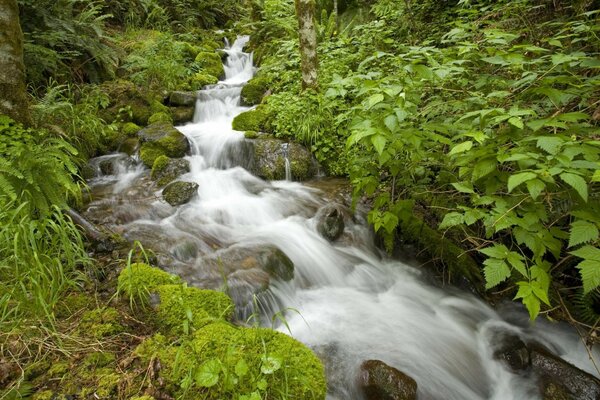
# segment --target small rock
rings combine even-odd
[[[362,363],[359,378],[359,385],[367,400],[417,400],[417,384],[415,380],[398,370],[378,360],[369,360]]]
[[[173,106],[183,107],[187,107],[194,106],[196,102],[197,96],[196,92],[175,91],[170,94],[169,99],[169,103]]]
[[[529,350],[526,344],[521,340],[519,336],[505,331],[500,331],[494,335],[494,338],[492,342],[498,344],[493,353],[494,358],[501,361],[511,370],[515,372],[521,371],[527,369],[530,365],[530,361]]]
[[[188,160],[182,159],[172,159],[165,156],[161,156],[155,160],[150,177],[157,182],[161,186],[165,185],[173,181],[182,175],[190,171],[190,164]]]
[[[342,235],[345,226],[344,221],[343,212],[339,206],[334,204],[329,204],[319,210],[316,216],[317,222],[317,230],[323,237],[330,241],[335,241]]]
[[[163,190],[163,199],[172,206],[176,206],[184,204],[190,201],[196,193],[199,186],[197,183],[191,182],[176,181],[166,186]]]
[[[192,106],[188,107],[171,107],[170,109],[174,124],[184,124],[190,122],[194,119],[195,108]]]

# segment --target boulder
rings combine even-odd
[[[197,96],[196,92],[175,91],[170,94],[169,99],[169,103],[171,106],[182,107],[194,107],[196,103]]]
[[[109,98],[110,102],[108,106],[100,112],[100,116],[108,122],[116,121],[129,122],[131,121],[142,126],[147,124],[149,118],[152,114],[160,111],[164,111],[164,106],[155,98],[155,94],[146,91],[138,87],[133,83],[129,81],[120,79],[118,80],[106,82],[99,86],[100,90]]]
[[[359,386],[364,395],[367,400],[417,400],[417,384],[415,380],[398,370],[378,360],[366,360],[361,366],[359,380]]]
[[[197,191],[198,187],[199,187],[197,183],[191,182],[176,181],[171,183],[164,188],[162,194],[164,200],[172,206],[176,206],[184,204],[190,201]]]
[[[159,157],[163,155],[173,158],[181,158],[190,152],[190,145],[186,137],[181,132],[174,128],[172,124],[165,122],[156,122],[139,131],[138,136],[141,142],[140,155],[143,162],[147,167],[152,168],[155,160]]]
[[[195,107],[191,106],[187,107],[171,107],[170,109],[174,124],[184,124],[193,121],[195,111]]]
[[[501,361],[508,369],[514,372],[518,372],[526,369],[530,367],[531,363],[530,361],[529,350],[525,342],[517,335],[504,331],[495,333],[492,344],[496,346],[493,353],[494,358]]]
[[[316,215],[317,225],[317,231],[325,238],[330,241],[336,241],[343,233],[345,225],[344,222],[344,216],[343,211],[339,205],[333,204],[329,204],[318,211]]]
[[[178,178],[180,176],[190,171],[190,164],[188,160],[184,159],[172,159],[166,156],[160,156],[155,161],[152,168],[151,178],[158,183],[159,186],[164,186]]]
[[[287,143],[279,139],[260,137],[249,141],[253,144],[253,161],[251,169],[252,173],[266,180],[281,180],[286,178],[286,152],[290,165],[292,180],[303,181],[312,178],[316,174],[317,170],[316,164],[312,157],[311,153],[303,146],[294,142]]]
[[[241,94],[241,98],[244,105],[252,106],[255,105],[260,104],[262,99],[269,88],[269,82],[266,78],[262,77],[253,77],[242,89]]]

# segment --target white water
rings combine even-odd
[[[362,360],[379,359],[413,377],[419,385],[419,399],[468,400],[473,399],[520,400],[539,399],[533,380],[510,373],[490,355],[497,330],[513,332],[524,338],[535,338],[581,368],[593,373],[593,368],[578,337],[566,328],[541,321],[531,327],[524,313],[511,308],[499,313],[469,294],[439,289],[426,283],[419,270],[385,257],[374,248],[370,231],[364,224],[347,221],[345,235],[352,238],[351,244],[331,244],[316,232],[315,211],[327,202],[323,193],[311,187],[288,181],[264,182],[239,166],[244,156],[244,135],[231,129],[233,117],[248,108],[239,105],[241,87],[253,74],[251,55],[241,52],[248,38],[241,38],[227,49],[226,79],[200,92],[194,122],[179,128],[192,142],[191,172],[181,178],[199,183],[198,195],[189,203],[174,210],[156,199],[148,212],[121,226],[123,230],[148,227],[173,239],[169,249],[176,254],[183,240],[193,243],[198,250],[196,257],[212,251],[211,246],[267,244],[278,246],[295,263],[295,278],[290,282],[272,282],[269,293],[261,298],[261,309],[267,315],[289,307],[300,311],[286,313],[292,335],[313,348],[327,360],[331,390],[328,399],[361,399],[353,383]],[[202,270],[201,261],[188,263],[188,269]]]

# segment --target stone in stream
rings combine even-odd
[[[190,201],[196,193],[199,186],[197,183],[191,182],[176,181],[171,183],[164,188],[162,194],[164,200],[172,206],[176,206],[184,204]]]
[[[197,93],[195,92],[174,91],[170,94],[169,99],[169,104],[173,106],[180,107],[192,107],[195,105],[197,98]]]
[[[194,117],[195,109],[193,106],[188,107],[170,107],[171,114],[174,124],[184,124],[192,121]]]
[[[173,158],[179,158],[183,157],[190,152],[190,145],[186,137],[171,124],[167,122],[156,122],[139,131],[138,134],[141,144],[140,151],[140,158],[147,167],[152,168],[155,160],[159,157],[163,155]]]
[[[284,148],[285,141],[279,139],[267,138],[263,136],[259,136],[255,139],[248,139],[253,145],[253,162],[250,169],[252,173],[266,180],[282,180],[286,178],[285,156],[286,156]],[[313,159],[311,153],[302,145],[295,143],[289,143],[287,154],[290,164],[292,179],[298,181],[303,181],[314,177],[317,171],[316,163]]]
[[[160,156],[155,161],[152,168],[151,178],[158,183],[159,186],[164,186],[178,178],[180,176],[190,171],[190,162],[185,159],[172,159],[166,156]]]
[[[345,225],[344,220],[343,211],[340,206],[333,204],[329,204],[318,211],[316,215],[317,225],[317,230],[323,237],[332,242],[338,239],[343,233]]]
[[[365,396],[366,400],[417,400],[417,384],[415,380],[402,372],[378,360],[367,360],[361,364],[359,379],[358,379],[360,388]]]

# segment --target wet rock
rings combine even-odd
[[[600,399],[600,380],[584,371],[583,371],[557,356],[553,354],[548,350],[541,346],[536,344],[530,344],[530,350],[531,364],[533,372],[539,376],[541,389],[544,400],[561,400],[566,398],[580,400],[595,400]]]
[[[172,117],[174,124],[184,124],[193,121],[195,109],[193,105],[188,107],[170,107]]]
[[[317,222],[317,230],[323,237],[330,241],[335,241],[342,235],[345,228],[343,211],[340,206],[333,204],[329,204],[319,210],[316,216]]]
[[[169,99],[169,104],[173,106],[182,107],[191,107],[195,106],[197,96],[196,92],[175,91],[170,94]]]
[[[152,167],[151,178],[157,182],[159,186],[164,186],[178,178],[180,176],[190,171],[190,164],[188,160],[182,159],[172,159],[165,156],[161,156],[156,159]]]
[[[530,364],[530,359],[529,350],[526,344],[521,340],[519,336],[508,332],[502,331],[496,333],[493,337],[492,343],[497,345],[493,354],[494,358],[501,361],[510,370],[517,372],[529,368]]]
[[[415,380],[398,370],[378,360],[367,360],[361,366],[359,380],[359,385],[367,400],[417,400],[417,384]]]
[[[140,146],[140,142],[138,138],[128,138],[119,146],[118,150],[131,156],[135,154],[139,148]]]
[[[174,128],[172,124],[165,122],[157,122],[150,125],[138,132],[138,136],[142,144],[140,150],[140,156],[142,160],[147,167],[152,168],[155,160],[159,157],[163,155],[174,158],[181,158],[190,152],[190,145],[186,137],[181,132]]]
[[[198,187],[199,187],[197,183],[191,182],[176,181],[171,183],[164,188],[162,194],[164,200],[172,206],[176,206],[184,204],[190,201],[197,191]]]
[[[282,140],[262,137],[250,141],[253,145],[253,162],[251,170],[252,173],[266,180],[280,180],[285,179],[286,173],[286,152],[290,163],[292,179],[298,181],[303,181],[314,177],[317,171],[316,163],[313,159],[311,153],[303,146],[296,143],[287,143]]]

